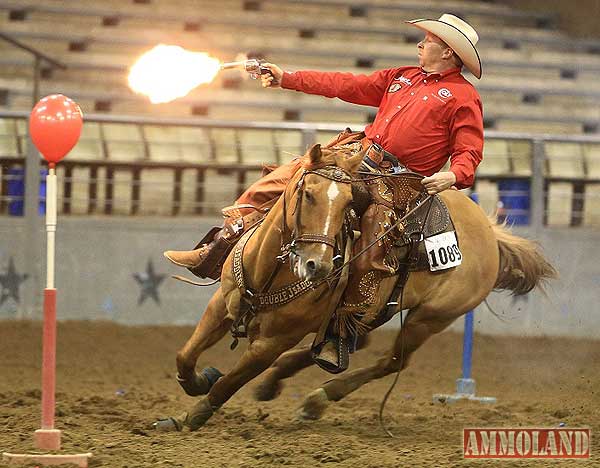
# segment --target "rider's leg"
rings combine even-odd
[[[198,267],[211,258],[224,258],[248,227],[252,224],[240,216],[225,217],[223,228],[210,232],[208,238],[203,239],[198,247],[190,251],[168,251],[164,253],[165,257],[177,265],[193,269]],[[251,185],[236,201],[235,205],[251,205],[258,208],[278,198],[283,192],[288,182],[302,165],[302,158],[297,158],[277,168]],[[246,208],[241,208],[238,214],[252,216],[252,209]],[[207,276],[200,272],[199,276]]]
[[[214,258],[224,258],[248,227],[242,220],[240,216],[226,217],[222,230],[215,230],[202,240],[196,248],[190,251],[168,251],[164,253],[165,257],[177,265],[190,268],[195,275],[202,277],[208,276],[206,269],[200,266],[204,264],[214,263]],[[288,182],[302,165],[304,158],[298,157],[267,174],[249,187],[236,201],[235,205],[251,205],[258,207],[277,199],[283,192]],[[364,132],[352,132],[347,128],[326,145],[325,148],[350,144],[360,142],[363,146],[368,144],[365,139]],[[239,209],[242,215],[250,213],[249,209]],[[208,268],[212,274],[219,268]],[[219,276],[212,275],[214,280]]]
[[[348,328],[353,329],[359,334],[368,331],[368,325],[375,317],[366,317],[361,319],[365,312],[378,300],[379,288],[381,282],[384,278],[394,274],[394,268],[386,263],[386,257],[391,247],[389,238],[375,241],[388,227],[391,209],[383,205],[377,204],[371,204],[361,218],[361,235],[353,249],[354,256],[363,251],[351,264],[350,277],[341,302],[335,314],[335,319],[329,324],[327,344],[323,345],[315,358],[318,364],[327,370],[334,371],[342,365],[340,353],[347,353],[347,342],[340,347],[339,340],[346,341]]]

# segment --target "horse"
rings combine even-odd
[[[197,430],[246,383],[265,371],[265,377],[255,393],[258,400],[268,400],[277,396],[281,387],[281,380],[312,364],[309,348],[293,349],[305,336],[318,331],[323,321],[338,305],[339,295],[331,294],[329,278],[335,269],[336,238],[344,227],[347,212],[353,200],[352,186],[365,152],[351,153],[340,148],[323,149],[315,144],[304,157],[304,168],[294,175],[282,195],[257,228],[245,234],[244,247],[233,251],[224,264],[219,288],[212,297],[193,334],[177,354],[177,379],[189,396],[202,396],[188,412],[155,422],[157,430]],[[401,309],[409,309],[391,351],[371,366],[343,373],[309,394],[297,413],[302,419],[318,419],[330,401],[337,401],[372,380],[406,368],[410,357],[429,337],[442,331],[458,318],[481,303],[493,289],[505,289],[524,295],[545,280],[556,276],[556,271],[542,255],[534,242],[516,236],[487,216],[480,207],[459,191],[447,190],[439,194],[450,212],[460,244],[463,260],[459,266],[439,272],[419,271],[411,273],[403,291]],[[245,322],[249,345],[233,368],[225,374],[212,367],[196,372],[196,364],[201,353],[219,341],[239,320],[249,299],[239,284],[250,286],[256,291],[267,288],[280,290],[289,284],[313,284],[296,296],[291,300],[284,300],[247,318]],[[377,316],[376,312],[383,309],[394,289],[396,277],[390,276],[382,281],[379,295],[366,315]],[[278,268],[285,256],[290,268]]]

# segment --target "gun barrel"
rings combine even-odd
[[[228,69],[238,68],[240,67],[245,68],[246,61],[239,61],[237,62],[233,62],[223,63],[219,66],[221,70]]]

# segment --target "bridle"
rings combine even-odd
[[[307,292],[314,289],[326,281],[331,281],[330,276],[315,283],[309,280],[298,280],[275,291],[271,291],[271,286],[281,267],[287,260],[292,267],[291,256],[299,255],[295,252],[298,243],[322,243],[335,250],[337,246],[336,239],[323,234],[298,233],[298,228],[301,217],[301,206],[304,193],[304,180],[307,175],[314,174],[336,182],[351,184],[354,180],[350,173],[336,166],[324,166],[326,167],[311,170],[305,169],[297,183],[287,185],[297,192],[296,203],[294,210],[294,226],[291,230],[287,224],[287,198],[291,196],[287,187],[283,195],[283,211],[281,231],[281,254],[277,258],[277,263],[266,282],[257,290],[251,287],[246,281],[243,264],[243,254],[246,243],[259,225],[246,232],[238,242],[233,250],[232,270],[233,276],[237,286],[241,293],[240,310],[237,319],[232,323],[231,332],[234,339],[232,349],[237,345],[238,338],[245,336],[250,321],[259,310],[288,303]]]
[[[370,243],[358,252],[352,254],[352,243],[346,240],[354,237],[351,219],[356,216],[353,209],[347,208],[343,229],[335,238],[322,234],[299,233],[302,200],[304,196],[304,180],[307,175],[314,174],[339,183],[351,184],[365,179],[355,179],[348,171],[336,166],[327,166],[317,169],[305,169],[296,183],[288,185],[283,195],[283,211],[281,231],[281,253],[277,258],[277,263],[266,282],[256,290],[246,282],[243,264],[244,246],[259,226],[259,224],[245,233],[236,245],[233,252],[232,269],[233,276],[241,295],[239,315],[232,324],[231,331],[233,337],[232,350],[237,344],[238,338],[245,336],[249,323],[258,311],[287,304],[309,291],[327,283],[331,286],[337,281],[336,290],[343,292],[342,276],[347,276],[350,264],[402,223],[417,207],[413,208],[379,235]],[[320,243],[332,248],[335,252],[338,247],[337,239],[345,243],[344,255],[340,256],[341,264],[337,265],[334,258],[334,268],[326,277],[314,282],[310,280],[299,280],[273,291],[271,287],[283,264],[287,261],[292,268],[292,258],[297,255],[296,248],[299,243]],[[288,199],[294,194],[289,191],[298,191],[294,211],[294,227],[290,229],[287,223]],[[319,297],[329,290],[325,289]],[[433,197],[428,195],[427,199]]]
[[[335,250],[336,244],[336,239],[325,234],[315,233],[299,233],[299,229],[302,213],[302,204],[305,188],[305,177],[310,174],[315,174],[338,183],[352,184],[355,180],[349,172],[337,166],[324,166],[326,167],[311,170],[305,169],[297,183],[292,186],[296,192],[297,190],[296,201],[293,212],[294,216],[294,227],[290,230],[287,224],[287,200],[288,196],[287,191],[284,195],[283,204],[283,212],[281,232],[282,234],[282,259],[289,255],[297,255],[296,249],[299,243],[311,243],[324,244]],[[285,243],[287,238],[289,238],[289,242]]]

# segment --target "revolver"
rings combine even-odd
[[[228,69],[240,68],[247,72],[252,79],[257,79],[262,75],[267,74],[273,76],[270,70],[262,65],[266,61],[255,59],[248,59],[248,60],[233,62],[223,63],[219,66],[221,70]],[[277,84],[275,79],[273,84]]]

